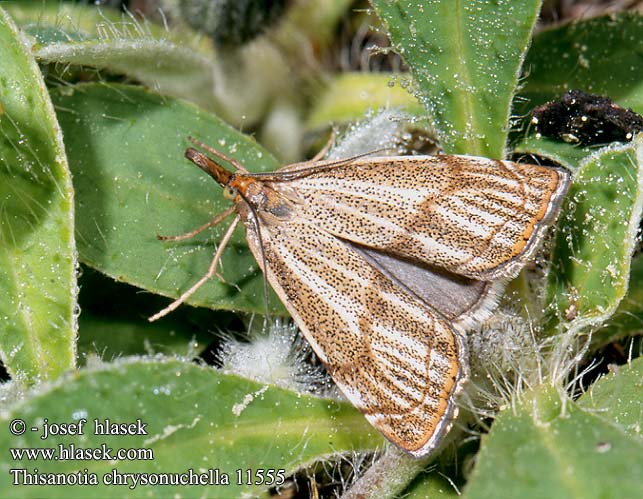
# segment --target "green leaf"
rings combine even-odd
[[[420,475],[411,485],[404,494],[404,499],[457,499],[460,495],[454,485],[443,475],[429,471]]]
[[[590,387],[589,391],[579,398],[578,406],[589,412],[593,412],[614,424],[624,433],[634,439],[642,440],[643,406],[643,357],[640,357],[623,366],[615,366],[612,372],[602,377]]]
[[[34,53],[40,61],[46,63],[58,63],[90,66],[108,70],[113,73],[127,75],[168,95],[188,99],[205,108],[213,110],[218,108],[213,91],[215,87],[214,76],[214,67],[211,61],[204,56],[187,47],[181,47],[167,41],[141,37],[136,39],[123,39],[62,42],[48,44],[37,48]]]
[[[631,107],[639,113],[643,112],[643,67],[639,57],[643,50],[643,16],[636,13],[620,13],[576,22],[546,30],[535,36],[524,65],[528,73],[524,87],[520,90],[520,99],[516,100],[516,115],[526,114],[533,107],[554,99],[559,99],[567,90],[578,89],[591,93],[608,96],[621,106]]]
[[[33,382],[57,377],[63,371],[74,367],[76,323],[74,313],[77,290],[75,273],[76,263],[74,232],[73,192],[58,123],[38,67],[21,35],[5,11],[0,8],[0,130],[0,197],[1,201],[0,250],[0,348],[3,362],[13,378]]]
[[[40,0],[3,0],[2,5],[11,15],[17,25],[43,46],[53,42],[110,39],[132,39],[141,38],[167,40],[177,45],[188,46],[206,56],[213,55],[213,48],[209,38],[199,35],[183,26],[179,29],[168,30],[165,26],[105,6],[98,8],[76,2],[44,2]]]
[[[420,2],[408,0],[372,0],[372,4],[388,28],[395,47],[408,63],[418,86],[417,95],[432,119],[442,147],[448,153],[473,154],[499,159],[504,157],[511,103],[516,86],[521,64],[529,43],[532,30],[537,18],[541,2],[537,0],[523,0],[517,1],[499,0],[493,3],[479,0],[433,0]]]
[[[337,453],[355,450],[372,450],[383,443],[383,439],[350,404],[293,392],[220,373],[213,369],[173,360],[130,359],[93,370],[80,371],[34,393],[24,402],[3,413],[0,423],[6,429],[12,420],[23,419],[28,427],[41,428],[45,419],[52,423],[73,423],[83,418],[87,420],[83,436],[57,435],[42,441],[42,432],[27,431],[21,436],[12,436],[8,430],[0,433],[1,448],[57,448],[60,444],[84,449],[99,448],[104,444],[111,449],[150,449],[154,460],[91,460],[77,461],[13,460],[7,451],[0,457],[2,469],[25,468],[31,473],[36,467],[40,473],[71,473],[87,468],[88,473],[96,473],[99,481],[115,469],[120,473],[184,473],[191,469],[198,474],[212,468],[229,475],[231,485],[181,486],[156,487],[140,485],[132,490],[126,486],[58,487],[17,487],[11,485],[12,476],[6,471],[0,475],[0,489],[5,497],[79,497],[96,496],[161,497],[171,496],[237,498],[245,491],[259,492],[263,488],[238,484],[236,470],[283,469],[286,476],[305,463]],[[146,426],[146,434],[121,436],[93,435],[94,421],[107,419],[119,423],[135,423],[139,418]]]
[[[412,95],[400,85],[401,75],[378,73],[343,73],[334,78],[315,104],[308,118],[307,126],[313,129],[325,127],[332,123],[341,123],[361,120],[370,111],[378,111],[384,108],[398,108],[412,115],[420,116],[424,114],[422,107]]]
[[[113,12],[100,13],[97,9],[78,5],[58,5],[43,7],[41,2],[12,5],[25,29],[37,39],[33,52],[40,62],[89,66],[128,76],[149,86],[169,95],[186,98],[208,109],[216,109],[213,51],[195,50],[195,43],[180,45],[171,39],[170,33],[150,23],[136,22],[135,18],[124,17]],[[186,42],[185,38],[174,36],[177,42]]]
[[[75,82],[87,75],[86,67],[98,68],[102,75],[106,72],[127,76],[163,93],[189,100],[224,117],[227,121],[246,127],[259,122],[273,103],[275,96],[287,99],[294,89],[293,84],[285,85],[283,78],[274,77],[289,71],[285,59],[271,43],[252,43],[247,50],[233,51],[223,50],[216,52],[209,38],[199,35],[175,23],[171,29],[127,14],[120,14],[110,9],[98,9],[80,5],[62,4],[43,6],[38,2],[8,4],[20,18],[25,30],[35,37],[34,52],[41,62],[50,63],[51,81],[61,80]]]
[[[562,210],[559,221],[560,229],[556,237],[552,253],[552,266],[548,277],[546,301],[548,308],[547,329],[555,332],[558,321],[566,321],[566,326],[578,331],[588,326],[600,324],[612,315],[627,291],[632,254],[636,245],[636,238],[643,205],[643,135],[639,135],[630,143],[616,147],[608,147],[599,151],[587,159],[578,169]]]
[[[183,324],[176,321],[150,324],[145,318],[136,319],[110,318],[96,315],[83,310],[79,320],[79,340],[78,349],[81,362],[88,357],[95,355],[106,361],[110,361],[128,355],[140,355],[161,353],[167,355],[176,355],[182,357],[194,357],[214,338],[201,333],[198,337]]]
[[[215,324],[217,329],[227,331],[234,314],[189,307],[182,308],[154,323],[150,323],[147,318],[167,305],[165,298],[149,293],[141,293],[139,289],[113,280],[94,270],[84,267],[79,282],[80,289],[79,304],[82,311],[79,317],[78,352],[79,363],[83,364],[97,356],[106,362],[127,355],[149,355],[159,353],[191,358],[202,352],[216,337],[211,330]]]
[[[572,171],[576,170],[583,160],[587,159],[590,155],[597,151],[597,147],[584,147],[568,143],[560,140],[544,137],[537,137],[534,135],[527,135],[520,140],[513,148],[513,153],[532,154],[549,159],[563,166]]]
[[[555,389],[543,385],[526,396],[514,410],[507,408],[498,415],[477,457],[476,467],[465,489],[464,499],[497,497],[501,490],[503,497],[584,499],[614,497],[640,497],[640,478],[643,474],[643,441],[640,437],[640,429],[643,424],[641,381],[643,374],[643,359],[638,359],[629,366],[621,366],[615,375],[599,380],[592,392],[586,394],[576,403],[569,400],[562,403]]]
[[[85,5],[68,2],[44,2],[40,0],[5,0],[1,4],[12,16],[18,26],[29,34],[36,37],[39,42],[44,43],[55,40],[84,39],[98,36],[99,31],[113,23],[120,22],[124,25],[133,25],[132,19],[127,19],[119,15],[112,9],[99,9]]]
[[[232,204],[222,196],[222,189],[208,176],[184,158],[188,136],[194,136],[236,159],[252,171],[273,169],[278,166],[275,160],[251,139],[210,115],[189,104],[134,87],[115,85],[90,84],[55,90],[52,95],[66,139],[66,146],[76,188],[77,235],[80,258],[86,264],[114,278],[165,296],[177,297],[205,273],[225,228],[208,230],[189,240],[161,242],[155,236],[185,233],[209,221]],[[204,285],[188,302],[194,305],[264,313],[263,279],[239,229],[223,256],[221,268],[226,284],[214,278]],[[272,295],[271,304],[278,307],[280,301]]]
[[[630,284],[628,288],[627,293],[620,303],[617,309],[606,325],[602,328],[594,332],[592,336],[592,342],[593,350],[612,342],[629,336],[640,335],[643,331],[643,259],[640,255],[632,261],[630,275]]]

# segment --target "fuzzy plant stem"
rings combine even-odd
[[[432,454],[420,459],[414,458],[390,445],[382,456],[342,495],[342,499],[393,499],[403,492],[412,480],[436,457]]]

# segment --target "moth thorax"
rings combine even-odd
[[[282,221],[288,220],[293,217],[294,209],[293,203],[268,186],[264,186],[259,194],[253,198],[258,202],[255,206],[257,210],[265,214],[269,214]]]
[[[226,187],[230,188],[232,190],[240,193],[247,198],[251,197],[262,190],[264,184],[248,176],[242,175],[233,175],[230,180]]]

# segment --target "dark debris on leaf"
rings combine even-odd
[[[590,94],[577,90],[570,90],[558,101],[551,101],[533,109],[531,122],[537,133],[547,137],[563,140],[567,142],[588,145],[604,144],[616,141],[623,142],[631,140],[635,134],[643,130],[643,117],[631,110],[619,106],[607,97]]]

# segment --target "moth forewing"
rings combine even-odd
[[[259,246],[255,226],[250,220],[246,226],[249,245],[258,262],[265,258],[268,280],[342,391],[379,431],[401,448],[417,456],[423,455],[433,449],[457,413],[454,397],[466,376],[464,365],[459,362],[465,353],[461,338],[439,314],[402,289],[375,268],[366,263],[351,246],[306,221],[292,220],[281,224],[261,225],[263,246]]]
[[[491,281],[515,276],[539,243],[545,227],[555,219],[570,176],[563,170],[462,156],[432,156],[363,158],[292,165],[270,174],[231,173],[206,156],[190,148],[185,155],[224,186],[246,228],[249,247],[268,280],[341,390],[382,434],[405,451],[420,457],[434,450],[457,414],[456,397],[466,377],[466,354],[461,329],[490,311],[500,284]],[[226,162],[231,160],[206,146],[207,150]]]
[[[286,188],[295,190],[303,201],[300,216],[314,220],[329,233],[360,245],[434,265],[447,271],[478,280],[493,280],[515,276],[536,247],[545,228],[557,214],[562,197],[568,185],[569,174],[561,169],[463,156],[414,156],[403,157],[362,158],[342,165],[325,167],[325,162],[320,162],[316,170],[304,176],[292,176],[292,171],[281,181],[275,183],[275,189]]]

